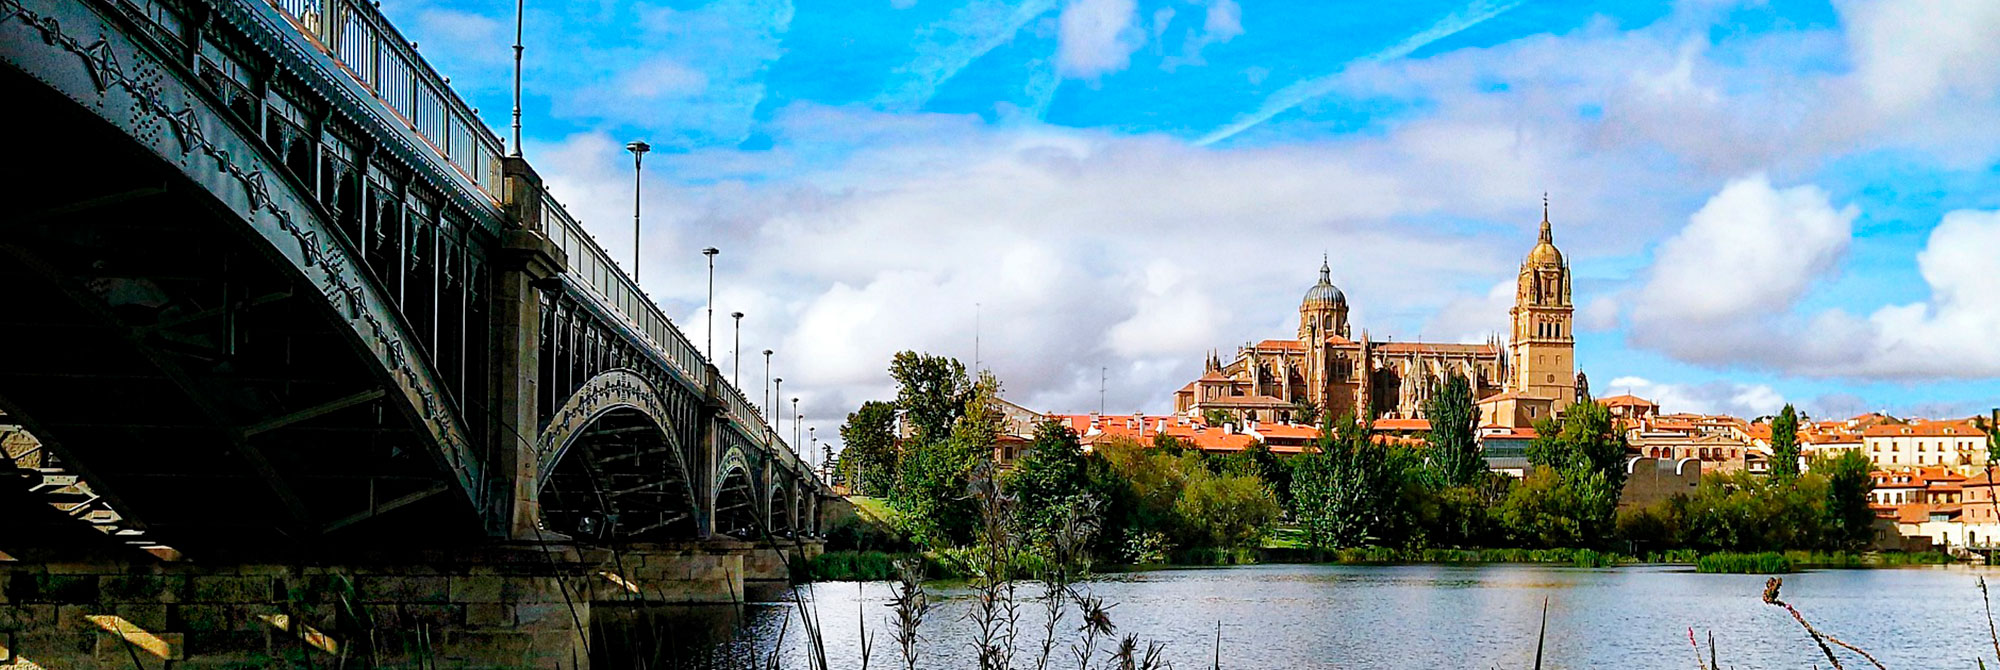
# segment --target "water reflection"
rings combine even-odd
[[[1584,569],[1528,566],[1248,566],[1113,574],[1081,586],[1117,605],[1111,612],[1119,633],[1166,643],[1166,657],[1178,668],[1209,668],[1220,622],[1222,666],[1230,669],[1327,668],[1531,668],[1543,599],[1549,602],[1546,668],[1695,668],[1690,629],[1704,640],[1713,632],[1724,666],[1747,669],[1805,667],[1826,662],[1787,613],[1759,601],[1764,576],[1702,575],[1683,568]],[[1991,654],[1982,602],[1973,581],[1984,569],[1950,567],[1811,572],[1786,577],[1785,595],[1819,627],[1864,647],[1891,668],[1972,667],[1982,651]],[[624,620],[640,628],[657,624],[678,642],[670,662],[650,662],[650,667],[761,668],[775,651],[782,668],[809,668],[795,603],[681,610],[655,624],[636,612]],[[901,667],[889,630],[891,593],[887,584],[814,584],[807,598],[823,630],[826,655],[834,668],[859,667],[863,624],[873,644],[871,668]],[[923,626],[920,668],[976,668],[972,592],[961,585],[933,588],[935,607]],[[1022,587],[1017,666],[1033,666],[1026,654],[1044,636],[1039,587]],[[1075,642],[1075,612],[1061,622],[1061,645]],[[1075,667],[1074,658],[1064,655],[1050,667]]]

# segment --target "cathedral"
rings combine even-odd
[[[1199,417],[1214,409],[1251,421],[1288,423],[1303,405],[1379,420],[1423,418],[1423,407],[1435,385],[1450,371],[1469,379],[1487,425],[1526,426],[1535,419],[1559,412],[1577,399],[1582,377],[1575,370],[1570,267],[1554,244],[1545,205],[1538,241],[1520,265],[1509,337],[1504,341],[1497,337],[1475,344],[1374,340],[1365,329],[1357,340],[1349,324],[1347,298],[1330,280],[1330,268],[1323,260],[1317,283],[1307,291],[1300,305],[1296,339],[1269,339],[1239,348],[1231,361],[1212,354],[1205,360],[1204,375],[1175,394],[1175,412]]]

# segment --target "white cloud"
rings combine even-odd
[[[1786,310],[1818,279],[1833,269],[1851,237],[1851,225],[1859,210],[1851,206],[1836,210],[1825,191],[1811,184],[1776,190],[1764,174],[1733,180],[1690,217],[1688,226],[1662,244],[1656,253],[1650,279],[1636,301],[1635,316],[1641,327],[1665,327],[1680,331],[1696,330],[1704,325],[1758,318],[1761,314]]]
[[[1855,74],[1874,103],[1888,113],[1910,112],[1943,97],[1961,97],[1976,100],[1989,99],[2000,85],[2000,30],[2000,4],[1985,0],[1895,0],[1878,2],[1839,2],[1855,64]]]
[[[976,0],[954,10],[943,20],[920,29],[914,45],[914,57],[891,72],[891,82],[877,98],[877,103],[889,108],[912,110],[919,109],[935,95],[938,88],[986,54],[1007,43],[1036,19],[1057,7],[1057,0]]]
[[[1734,416],[1755,417],[1774,414],[1781,410],[1787,400],[1768,385],[1715,381],[1697,384],[1662,383],[1635,376],[1614,378],[1607,386],[1593,386],[1592,393],[1599,397],[1629,393],[1655,402],[1663,413],[1729,414]]]
[[[1136,0],[1070,0],[1058,17],[1059,33],[1058,42],[1059,70],[1065,77],[1089,79],[1125,69],[1129,64],[1131,54],[1143,45],[1146,35],[1134,24],[1138,19]]]

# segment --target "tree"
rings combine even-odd
[[[1399,505],[1404,490],[1403,470],[1385,447],[1372,440],[1369,425],[1349,414],[1336,421],[1323,421],[1317,450],[1293,458],[1292,498],[1294,516],[1304,528],[1309,546],[1316,548],[1336,548],[1389,543],[1399,538],[1403,524]]]
[[[1225,548],[1233,548],[1257,545],[1266,536],[1279,513],[1279,507],[1271,492],[1255,477],[1244,475],[1203,475],[1190,479],[1176,502],[1175,511],[1181,522],[1183,540],[1189,544]]]
[[[1526,448],[1528,459],[1538,470],[1548,470],[1552,479],[1536,484],[1545,490],[1522,491],[1520,500],[1510,493],[1509,508],[1518,512],[1506,515],[1509,527],[1530,527],[1530,534],[1547,541],[1563,539],[1587,545],[1600,544],[1610,539],[1615,526],[1616,507],[1626,478],[1626,447],[1624,437],[1613,422],[1608,409],[1584,397],[1568,407],[1560,423],[1546,418],[1535,423],[1537,435]],[[1575,533],[1526,519],[1523,514],[1553,513],[1575,522]]]
[[[1292,423],[1304,425],[1316,425],[1320,422],[1321,408],[1310,399],[1300,396],[1294,400],[1290,419]]]
[[[1211,408],[1203,411],[1204,422],[1209,426],[1215,428],[1219,428],[1226,424],[1235,424],[1237,420],[1236,416],[1227,410],[1216,408]]]
[[[1797,439],[1798,416],[1793,406],[1787,403],[1771,424],[1772,435],[1771,440],[1772,458],[1770,466],[1769,475],[1774,482],[1787,483],[1794,482],[1799,476],[1801,449]]]
[[[867,401],[856,411],[848,415],[846,422],[839,430],[844,447],[840,453],[838,470],[857,494],[879,496],[887,495],[896,480],[897,455],[894,428],[896,408],[891,402]]]
[[[1033,439],[1027,451],[1015,464],[1003,482],[1015,500],[1015,510],[1021,528],[1033,539],[1041,539],[1059,518],[1059,508],[1071,502],[1073,497],[1084,493],[1088,485],[1087,461],[1075,432],[1059,422],[1051,420],[1036,425]]]
[[[1872,492],[1873,480],[1870,476],[1871,464],[1866,456],[1858,451],[1846,451],[1838,456],[1821,460],[1818,469],[1825,471],[1827,479],[1825,511],[1834,543],[1850,549],[1866,546],[1873,538],[1874,513],[1869,507],[1869,498]]]
[[[967,493],[975,466],[991,458],[991,450],[999,431],[999,416],[990,409],[999,391],[998,380],[984,373],[978,382],[955,394],[947,385],[924,384],[914,385],[961,398],[962,405],[954,413],[947,435],[934,428],[918,427],[917,437],[905,443],[899,463],[899,479],[888,500],[898,510],[897,522],[914,541],[935,548],[963,545],[970,540],[979,515],[975,503]],[[918,397],[914,404],[932,406],[933,420],[946,414],[935,408],[936,398]],[[923,364],[934,369],[963,368],[948,359],[930,359],[949,361],[949,365]],[[905,404],[906,418],[911,410]]]
[[[1425,404],[1425,411],[1431,426],[1426,438],[1428,447],[1427,458],[1434,482],[1444,488],[1466,486],[1478,480],[1486,470],[1486,464],[1476,439],[1478,416],[1469,380],[1465,376],[1452,372],[1439,384]]]
[[[921,443],[933,443],[946,437],[959,417],[963,415],[976,388],[962,363],[952,358],[906,351],[894,355],[889,372],[898,385],[897,406],[905,412],[905,417],[912,429],[911,437]]]

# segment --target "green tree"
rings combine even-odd
[[[1292,487],[1293,515],[1304,529],[1309,547],[1332,548],[1391,543],[1399,539],[1403,526],[1400,504],[1404,493],[1404,469],[1386,448],[1372,440],[1369,425],[1349,414],[1336,421],[1323,421],[1317,449],[1294,458]]]
[[[1799,475],[1801,449],[1797,438],[1798,416],[1793,406],[1787,403],[1771,424],[1772,435],[1771,440],[1772,457],[1769,473],[1770,478],[1775,482],[1790,483],[1797,479]]]
[[[1469,486],[1486,473],[1486,464],[1476,439],[1478,416],[1469,380],[1454,371],[1445,377],[1425,403],[1425,412],[1431,426],[1426,438],[1428,449],[1426,453],[1433,480],[1442,488]]]
[[[1237,416],[1233,413],[1227,410],[1216,408],[1211,408],[1203,411],[1204,422],[1209,426],[1213,428],[1219,428],[1227,424],[1232,425],[1238,422]]]
[[[1175,511],[1181,522],[1181,536],[1188,544],[1227,548],[1255,546],[1268,534],[1279,512],[1278,504],[1269,490],[1254,476],[1204,474],[1190,479],[1176,501]]]
[[[1873,488],[1873,480],[1870,476],[1871,464],[1866,456],[1857,450],[1852,450],[1835,457],[1821,460],[1817,469],[1825,472],[1827,480],[1825,510],[1832,540],[1843,548],[1859,548],[1868,545],[1873,539],[1874,514],[1867,504]]]
[[[940,436],[938,429],[918,427],[916,438],[906,442],[899,463],[899,480],[888,501],[899,512],[895,520],[910,538],[931,548],[957,547],[970,541],[979,516],[974,500],[967,494],[975,466],[991,459],[992,448],[999,431],[999,416],[991,410],[1000,385],[990,374],[982,374],[981,379],[959,394],[963,405],[955,412],[948,433]],[[924,385],[941,394],[950,390],[942,385]],[[934,398],[918,398],[918,405],[935,405]]]
[[[897,454],[894,427],[896,408],[891,402],[867,401],[856,411],[849,414],[846,421],[839,430],[844,447],[839,455],[838,468],[845,480],[861,495],[885,496],[896,481]]]
[[[1595,546],[1611,540],[1615,528],[1617,504],[1626,478],[1626,442],[1606,408],[1585,397],[1568,406],[1560,423],[1546,418],[1535,424],[1537,435],[1526,448],[1529,461],[1538,470],[1547,470],[1549,479],[1522,483],[1527,490],[1509,496],[1506,523],[1520,535],[1545,543],[1559,541],[1576,543],[1568,546]],[[1531,519],[1528,515],[1554,514],[1559,518]],[[1568,522],[1574,522],[1574,532],[1569,532]]]
[[[1033,439],[1027,451],[1015,464],[1004,480],[1006,488],[1015,498],[1015,510],[1021,528],[1033,539],[1040,540],[1059,518],[1059,508],[1071,502],[1073,496],[1084,493],[1089,485],[1086,457],[1075,432],[1059,422],[1051,420],[1036,425]]]
[[[1316,425],[1320,422],[1321,410],[1320,406],[1307,398],[1300,396],[1294,400],[1289,421],[1293,423],[1304,425]]]
[[[968,377],[964,365],[953,358],[904,351],[895,355],[890,366],[890,375],[898,385],[897,406],[905,412],[905,418],[912,428],[912,438],[921,443],[934,443],[945,438],[966,410],[977,385]]]

